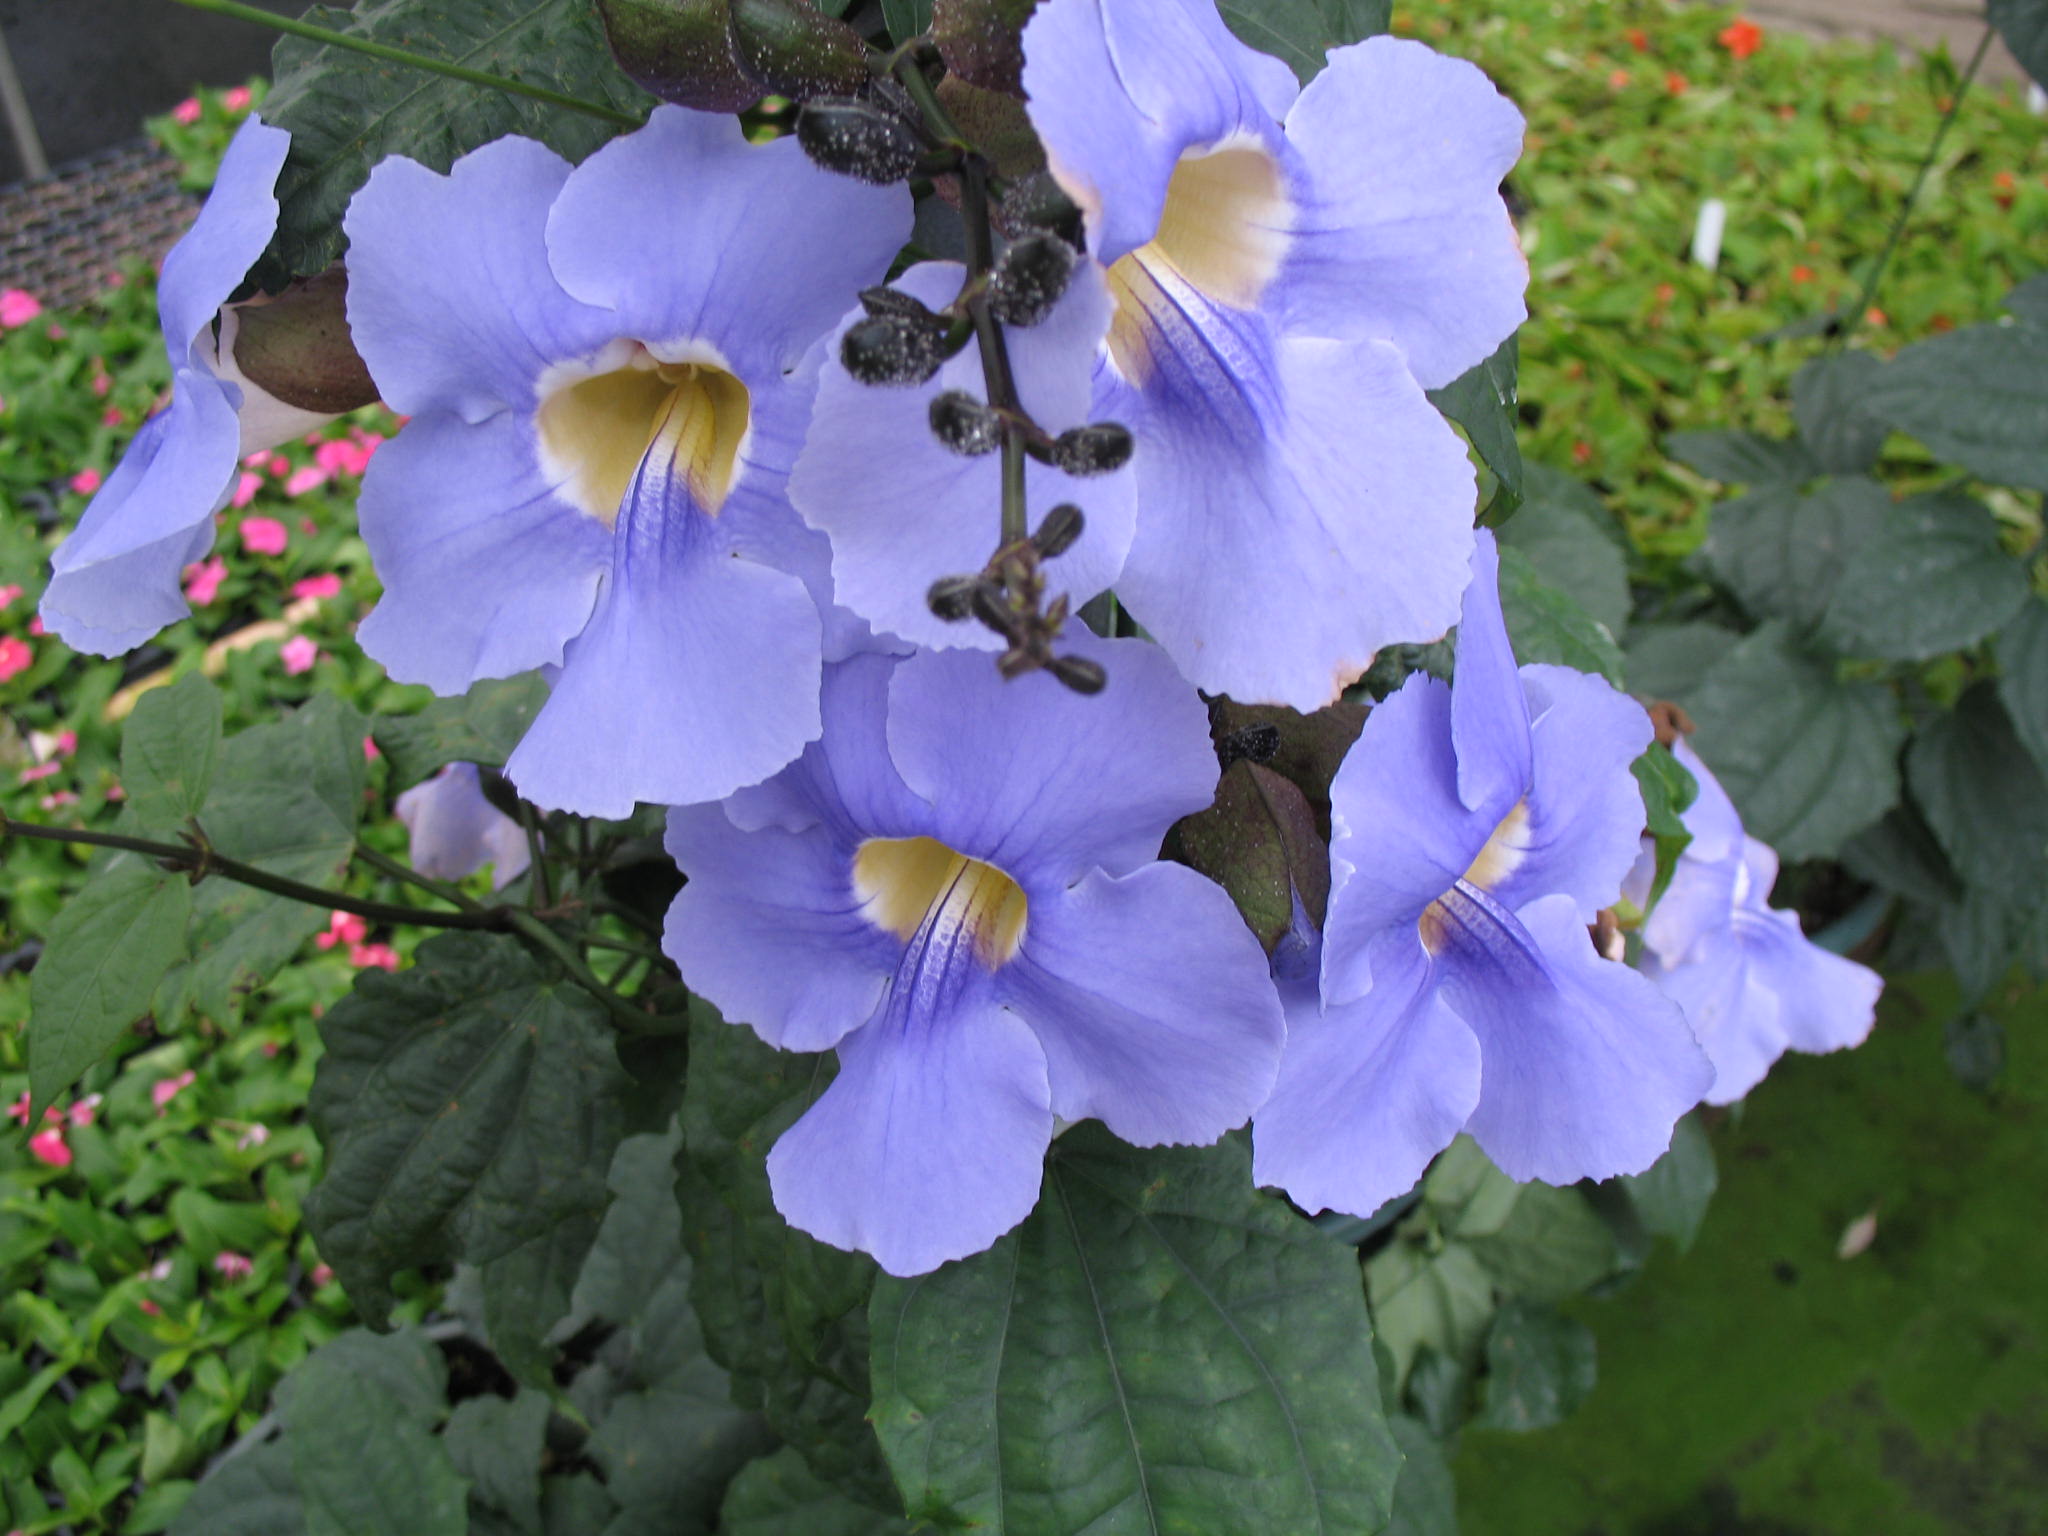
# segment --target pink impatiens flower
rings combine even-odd
[[[245,469],[239,473],[235,489],[230,498],[230,505],[238,510],[247,506],[254,498],[264,483],[261,474]]]
[[[172,108],[171,115],[177,123],[188,126],[195,124],[201,119],[203,108],[197,97],[188,97]]]
[[[301,675],[312,668],[319,654],[317,644],[309,637],[298,635],[290,638],[282,646],[280,652],[286,674],[291,676]]]
[[[33,663],[34,657],[33,650],[25,641],[13,636],[0,637],[0,683],[5,683],[29,668]]]
[[[213,1259],[213,1268],[227,1281],[238,1281],[246,1278],[253,1272],[253,1261],[250,1257],[230,1251],[222,1251]]]
[[[360,969],[375,967],[395,972],[400,966],[400,957],[391,946],[381,943],[351,945],[349,953],[350,963]]]
[[[15,328],[29,323],[42,314],[42,305],[34,296],[23,290],[10,288],[0,291],[0,329]]]
[[[90,495],[97,491],[102,483],[103,478],[100,471],[94,468],[87,467],[74,474],[68,482],[71,489],[80,495]]]
[[[29,1140],[30,1153],[46,1165],[60,1169],[70,1166],[73,1160],[73,1152],[65,1142],[62,1126],[53,1126],[40,1131]]]
[[[53,761],[22,770],[19,776],[19,783],[26,784],[39,781],[53,776],[61,770],[61,763]]]
[[[229,571],[223,558],[217,556],[185,568],[185,594],[189,602],[196,607],[210,604],[216,599],[220,587]]]
[[[364,919],[354,914],[338,910],[331,913],[328,929],[316,937],[316,947],[322,951],[329,950],[340,944],[355,946],[362,944],[367,937],[368,926]]]
[[[222,96],[222,106],[229,114],[239,114],[246,111],[252,103],[252,94],[249,88],[244,85],[228,89]]]
[[[102,1100],[102,1095],[95,1093],[73,1103],[68,1112],[68,1119],[71,1126],[80,1128],[88,1127],[95,1123],[98,1107]]]
[[[323,600],[338,595],[342,587],[341,577],[335,573],[327,573],[304,578],[293,584],[290,590],[293,598],[299,600]]]
[[[171,1077],[160,1080],[151,1086],[151,1098],[160,1116],[165,1113],[170,1102],[184,1089],[195,1081],[196,1073],[190,1068]]]
[[[12,603],[22,596],[24,588],[17,584],[0,585],[0,610],[4,610],[12,605]]]
[[[245,518],[240,527],[240,537],[244,549],[250,553],[260,555],[277,555],[283,553],[289,542],[289,532],[283,523],[275,519],[261,516]]]
[[[312,465],[297,469],[285,481],[284,489],[288,496],[296,497],[318,488],[329,479],[328,472],[317,465]]]

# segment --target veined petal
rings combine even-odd
[[[839,319],[849,293],[883,279],[891,260],[910,233],[912,211],[907,189],[875,187],[816,168],[791,137],[753,145],[735,117],[663,106],[640,129],[610,141],[570,174],[546,222],[546,244],[555,275],[569,294],[611,313],[615,327],[661,351],[665,343],[709,343],[755,389],[798,362],[806,349]]]
[[[1106,388],[1102,412],[1134,430],[1141,516],[1118,592],[1196,686],[1248,702],[1280,702],[1308,711],[1328,703],[1364,670],[1382,645],[1439,637],[1455,618],[1467,574],[1475,477],[1460,442],[1418,389],[1389,345],[1275,339],[1259,316],[1220,309],[1183,290],[1150,307],[1154,325],[1143,386]]]
[[[768,1156],[768,1171],[777,1208],[792,1225],[835,1247],[869,1252],[888,1273],[908,1277],[980,1251],[1022,1220],[1037,1202],[1052,1124],[1044,1056],[1029,1026],[996,1004],[972,962],[951,963],[943,953],[911,952],[874,1020],[839,1043],[840,1073],[817,1103],[782,1136]]]
[[[828,1049],[874,1016],[902,953],[903,943],[866,920],[850,874],[854,846],[820,823],[798,832],[769,827],[742,832],[718,804],[671,809],[665,847],[689,880],[669,911],[662,946],[696,989],[734,1023],[750,1025],[768,1044],[801,1052]]]
[[[569,174],[569,164],[535,140],[507,136],[461,157],[444,177],[400,156],[383,159],[351,202],[343,225],[350,239],[347,310],[350,332],[386,403],[402,414],[449,410],[474,424],[506,408],[531,409],[541,377],[557,363],[591,357],[621,332],[612,314],[579,302],[563,290],[549,267],[544,239],[548,215]]]
[[[612,531],[610,569],[587,627],[568,646],[552,695],[507,763],[507,773],[526,798],[544,807],[618,819],[637,803],[684,804],[718,799],[781,770],[818,736],[821,633],[816,609],[800,579],[737,555],[730,531],[696,500],[687,450],[672,454],[666,437],[658,437],[643,457]],[[674,407],[679,422],[693,406]]]
[[[1571,898],[1551,895],[1511,913],[1480,891],[1462,885],[1432,910],[1444,1000],[1479,1039],[1484,1064],[1480,1097],[1467,1127],[1494,1162],[1512,1178],[1561,1184],[1642,1171],[1668,1148],[1674,1124],[1712,1087],[1713,1069],[1678,1009],[1638,972],[1596,956]]]
[[[212,514],[226,502],[235,476],[237,429],[234,409],[222,386],[199,369],[180,370],[169,408],[146,422],[52,560],[53,575],[39,607],[46,626],[74,649],[109,656],[131,649],[190,612],[178,581],[183,566],[203,555],[213,542]]]
[[[1423,911],[1461,877],[1494,831],[1484,815],[1471,812],[1457,798],[1457,764],[1451,746],[1451,688],[1419,672],[1409,677],[1400,690],[1374,708],[1332,782],[1331,892],[1322,948],[1321,995],[1332,1004],[1355,999],[1371,984],[1371,949],[1378,935],[1391,930],[1412,935]]]
[[[1253,1172],[1256,1183],[1280,1187],[1305,1210],[1331,1209],[1366,1216],[1414,1186],[1432,1159],[1466,1126],[1481,1092],[1480,1047],[1472,1032],[1441,1000],[1436,975],[1412,928],[1387,932],[1376,942],[1371,989],[1350,1001],[1319,1008],[1312,991],[1289,996],[1286,1043],[1275,1092],[1254,1118]]]
[[[1287,138],[1307,167],[1285,276],[1279,288],[1289,326],[1306,334],[1392,341],[1424,388],[1439,388],[1487,357],[1526,317],[1523,298],[1529,271],[1498,187],[1521,153],[1521,114],[1469,63],[1439,55],[1418,42],[1381,37],[1331,51],[1329,65],[1305,88],[1286,120]]]
[[[1066,1121],[1097,1118],[1134,1145],[1207,1144],[1246,1121],[1271,1090],[1285,1027],[1263,953],[1222,888],[1182,866],[1155,863],[1118,879],[1094,871],[1069,891],[1034,898],[1019,958],[996,974],[998,993],[1030,1024],[1046,1054],[1053,1112]]]
[[[1583,921],[1592,922],[1599,909],[1613,902],[1638,855],[1644,823],[1642,797],[1630,765],[1651,743],[1654,730],[1643,708],[1599,678],[1561,666],[1533,665],[1521,669],[1520,678],[1533,720],[1531,727],[1533,781],[1524,803],[1524,816],[1503,840],[1497,873],[1486,887],[1510,911],[1539,896],[1563,892],[1575,898]]]
[[[358,508],[360,527],[386,591],[357,634],[361,645],[400,681],[425,683],[441,694],[459,694],[479,679],[509,676],[562,661],[564,647],[587,625],[610,554],[612,532],[559,499],[538,465],[530,426],[506,412],[471,426],[449,412],[418,416],[376,454],[366,474]]]
[[[1032,126],[1046,145],[1051,171],[1085,212],[1090,250],[1106,265],[1154,238],[1173,172],[1183,154],[1241,136],[1278,148],[1276,117],[1292,103],[1295,84],[1285,64],[1247,48],[1228,32],[1210,0],[1045,0],[1024,29],[1024,80]]]
[[[1477,531],[1459,627],[1451,714],[1460,798],[1466,806],[1498,820],[1529,792],[1533,778],[1530,708],[1508,636],[1498,590],[1498,550],[1491,530]]]
[[[963,390],[982,401],[988,393],[977,349],[969,347],[923,388],[877,388],[857,383],[837,360],[842,325],[830,342],[808,435],[790,482],[790,496],[805,520],[831,538],[834,597],[884,631],[933,647],[1002,648],[1004,640],[978,623],[940,621],[928,608],[925,596],[934,580],[980,571],[1000,541],[1001,473],[998,454],[967,459],[944,449],[928,425],[931,400],[945,390]],[[1099,269],[1085,266],[1051,314],[1038,326],[1007,333],[1020,400],[1038,423],[1054,434],[1089,421],[1094,359],[1109,322],[1111,303]],[[1136,527],[1135,478],[1131,470],[1082,479],[1030,461],[1026,467],[1027,504],[1039,515],[1061,501],[1081,506],[1087,523],[1078,543],[1046,567],[1052,591],[1068,593],[1076,606],[1112,584],[1123,567]],[[937,308],[953,300],[963,270],[950,263],[926,263],[904,273],[893,286]]]
[[[1153,859],[1171,823],[1211,803],[1219,773],[1202,704],[1156,647],[1136,640],[1101,641],[1074,624],[1060,645],[1099,660],[1109,677],[1103,693],[1084,698],[1040,673],[1005,682],[982,654],[925,651],[899,664],[889,690],[888,749],[907,786],[931,805],[929,834],[973,858],[998,865],[1030,889],[1064,890],[1092,867],[1123,875]]]
[[[214,185],[194,224],[165,257],[158,283],[157,299],[163,335],[174,373],[211,362],[210,324],[276,233],[278,205],[274,187],[290,146],[290,133],[251,116],[237,131],[222,160]]]

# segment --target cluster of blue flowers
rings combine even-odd
[[[1644,1169],[1693,1104],[1739,1097],[1783,1050],[1851,1045],[1870,1027],[1876,978],[1811,946],[1766,900],[1775,870],[1695,756],[1694,843],[1645,929],[1643,971],[1599,953],[1587,931],[1603,908],[1649,902],[1643,806],[1630,766],[1653,737],[1646,711],[1599,679],[1556,666],[1515,666],[1465,447],[1424,395],[1488,357],[1522,321],[1526,267],[1498,187],[1520,150],[1521,117],[1473,67],[1389,38],[1338,50],[1309,87],[1229,34],[1209,0],[1044,0],[1023,34],[1028,113],[1087,250],[1041,319],[1010,334],[1015,397],[1048,435],[1115,421],[1132,452],[1025,466],[1030,500],[1086,502],[1086,530],[1057,563],[1074,602],[1112,588],[1150,639],[1060,638],[1096,693],[991,664],[1005,636],[936,614],[928,593],[987,561],[1001,469],[933,435],[945,401],[989,392],[971,351],[887,390],[848,371],[847,333],[890,304],[927,316],[962,290],[961,268],[925,262],[874,297],[911,232],[909,193],[821,170],[794,138],[748,143],[735,119],[668,106],[576,167],[518,137],[476,149],[442,175],[397,157],[379,166],[348,211],[348,328],[385,402],[411,419],[368,470],[359,520],[385,591],[358,638],[394,677],[453,695],[481,680],[543,670],[553,691],[506,769],[534,805],[606,818],[671,805],[667,848],[686,877],[664,945],[690,987],[779,1047],[838,1053],[840,1073],[770,1157],[777,1205],[795,1226],[910,1275],[983,1249],[1034,1207],[1045,1149],[1062,1124],[1093,1117],[1135,1144],[1205,1143],[1251,1121],[1257,1176],[1307,1208],[1367,1213],[1403,1192],[1461,1131],[1515,1178],[1568,1182]],[[254,120],[237,137],[205,214],[163,271],[162,315],[177,385],[56,557],[44,621],[80,649],[120,651],[183,614],[177,572],[208,547],[240,453],[303,426],[236,375],[217,315],[271,235],[286,135]],[[1459,626],[1456,686],[1419,674],[1372,711],[1332,786],[1331,892],[1320,933],[1305,912],[1270,960],[1219,885],[1158,855],[1173,823],[1212,804],[1220,772],[1200,691],[1311,711],[1342,695],[1386,645],[1433,639]],[[468,777],[448,778],[408,809],[437,871],[523,859]]]

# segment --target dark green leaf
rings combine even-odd
[[[1781,618],[1804,630],[1821,622],[1838,577],[1852,553],[1881,534],[1895,510],[1888,492],[1875,481],[1856,476],[1827,481],[1808,495],[1786,485],[1763,489],[1714,507],[1707,537],[1698,558],[1709,574],[1727,589],[1758,619]]]
[[[1524,663],[1557,663],[1602,676],[1618,687],[1622,678],[1621,652],[1611,631],[1569,595],[1545,580],[1522,550],[1506,546],[1500,550],[1500,593],[1506,624],[1517,658]]]
[[[675,1195],[673,1165],[681,1137],[673,1132],[629,1137],[618,1144],[606,1182],[614,1197],[573,1291],[572,1312],[580,1318],[595,1317],[617,1324],[628,1324],[641,1315],[664,1282],[686,1264],[682,1241],[682,1219]]]
[[[785,1448],[748,1464],[734,1480],[726,1493],[719,1525],[721,1536],[867,1536],[905,1536],[905,1521],[853,1502],[813,1474],[795,1449]]]
[[[1432,1346],[1418,1347],[1404,1387],[1404,1401],[1431,1434],[1446,1439],[1462,1427],[1467,1417],[1475,1366],[1470,1360],[1438,1353]]]
[[[141,697],[122,730],[121,774],[126,828],[144,836],[163,836],[177,831],[200,812],[206,800],[222,740],[223,705],[219,692],[201,675],[194,672],[170,687],[150,690]]]
[[[1655,872],[1645,914],[1653,910],[1666,892],[1679,859],[1693,840],[1680,815],[1693,802],[1699,789],[1696,780],[1668,749],[1654,743],[1631,765],[1644,799],[1646,831],[1655,844]]]
[[[1454,1479],[1441,1443],[1422,1424],[1406,1415],[1393,1415],[1388,1422],[1405,1457],[1395,1491],[1392,1518],[1381,1536],[1458,1536]]]
[[[202,1480],[169,1529],[169,1536],[304,1536],[308,1529],[293,1474],[291,1448],[280,1439],[241,1451],[224,1461]]]
[[[432,1427],[444,1410],[445,1378],[437,1352],[420,1336],[409,1332],[382,1337],[359,1333],[346,1335],[308,1357],[287,1379],[278,1401],[308,1536],[466,1536],[466,1486]]]
[[[1683,702],[1691,697],[1711,669],[1742,638],[1736,632],[1705,620],[1658,626],[1638,625],[1632,628],[1624,663],[1630,691],[1640,697]]]
[[[1961,885],[1933,833],[1909,798],[1872,826],[1850,839],[1840,850],[1841,861],[1856,876],[1891,892],[1938,908],[1961,895]]]
[[[1959,491],[1939,491],[1915,496],[1895,506],[1875,533],[1848,554],[1822,622],[1821,638],[1844,653],[1900,661],[1924,660],[1974,643],[2016,615],[2029,598],[2025,569],[2001,548],[1996,518],[1981,502]]]
[[[2048,962],[2048,907],[1975,886],[1938,912],[1937,927],[1943,951],[1956,975],[1966,1006],[1976,1006],[2005,982],[2014,965],[2025,960],[2038,974]]]
[[[1504,1303],[1494,1319],[1486,1341],[1487,1376],[1484,1406],[1474,1422],[1484,1427],[1521,1432],[1546,1428],[1563,1421],[1589,1397],[1596,1380],[1596,1342],[1589,1328],[1548,1308],[1514,1297]]]
[[[610,1530],[610,1523],[617,1514],[617,1507],[596,1477],[589,1473],[579,1473],[572,1475],[547,1477],[543,1483],[543,1526],[547,1536],[596,1536]]]
[[[1643,1230],[1672,1239],[1682,1252],[1691,1247],[1719,1182],[1713,1150],[1696,1113],[1676,1123],[1671,1148],[1644,1173],[1625,1176],[1620,1181],[1629,1195]]]
[[[1874,466],[1889,429],[1887,423],[1869,412],[1863,402],[1882,363],[1875,355],[1864,351],[1823,354],[1804,365],[1793,380],[1793,407],[1802,438],[1822,472],[1839,475],[1862,475]]]
[[[2018,615],[1998,634],[1999,692],[2014,727],[2043,772],[2048,774],[2048,601],[2036,598],[2025,603]]]
[[[540,1470],[551,1404],[542,1392],[525,1391],[512,1400],[488,1394],[463,1401],[451,1413],[442,1438],[456,1472],[470,1482],[469,1501],[473,1515],[479,1508],[500,1516],[525,1536],[541,1536]]]
[[[899,44],[929,31],[932,19],[932,0],[881,0],[883,18],[891,39]]]
[[[1458,1361],[1473,1354],[1494,1310],[1492,1278],[1466,1243],[1453,1241],[1432,1252],[1421,1242],[1400,1239],[1370,1258],[1365,1267],[1374,1331],[1392,1359],[1395,1385],[1404,1383],[1419,1350],[1426,1347]]]
[[[2048,0],[1988,0],[1987,18],[1998,31],[2013,55],[2037,82],[2048,82]]]
[[[1486,510],[1487,521],[1497,523],[1510,518],[1525,497],[1524,467],[1517,439],[1517,380],[1519,363],[1517,335],[1511,334],[1492,355],[1443,388],[1429,392],[1429,398],[1444,415],[1465,429],[1475,451],[1497,479],[1499,487]]]
[[[1235,1137],[1214,1149],[1133,1151],[1091,1123],[1067,1132],[1051,1150],[1039,1209],[991,1250],[914,1280],[880,1279],[874,1297],[874,1420],[913,1517],[1009,1533],[1120,1529],[1228,1532],[1377,1532],[1387,1519],[1399,1455],[1382,1419],[1369,1329],[1353,1253],[1251,1186],[1246,1146]]]
[[[32,1118],[107,1054],[148,1008],[152,993],[164,974],[184,953],[193,890],[186,878],[127,858],[93,875],[62,909],[46,935],[44,951],[30,976],[28,1039]]]
[[[2022,322],[2039,327],[2048,326],[2048,273],[2041,273],[2015,287],[2003,303]],[[2034,0],[2036,8],[2040,9],[2039,0]]]
[[[1944,1025],[1944,1056],[1957,1080],[1974,1091],[1983,1092],[1993,1087],[2004,1068],[2007,1054],[2006,1034],[2002,1024],[1989,1014],[1974,1011],[1951,1017]]]
[[[621,131],[619,125],[591,115],[299,38],[284,37],[272,52],[274,86],[263,107],[265,120],[292,132],[291,151],[278,181],[279,231],[252,274],[266,291],[277,292],[291,278],[323,271],[345,249],[341,221],[350,199],[385,155],[402,154],[443,172],[462,154],[511,133],[537,139],[577,161]],[[558,92],[633,116],[644,116],[653,102],[617,68],[589,0],[368,0],[353,11],[315,6],[303,19],[330,29]]]
[[[1586,1289],[1616,1271],[1618,1259],[1614,1238],[1606,1224],[1578,1190],[1533,1183],[1516,1186],[1518,1193],[1504,1221],[1494,1230],[1464,1238],[1472,1253],[1503,1290],[1538,1300],[1561,1301]]]
[[[1750,833],[1775,847],[1787,862],[1832,854],[1846,838],[1875,821],[1896,803],[1900,792],[1897,757],[1904,733],[1891,693],[1875,684],[1837,682],[1831,670],[1793,646],[1782,623],[1763,625],[1714,666],[1688,705],[1699,728],[1692,744],[1733,799]]]
[[[617,1399],[589,1442],[588,1453],[606,1475],[607,1491],[626,1511],[645,1511],[661,1518],[656,1530],[710,1532],[729,1481],[748,1462],[776,1444],[760,1419],[735,1409],[726,1397],[724,1374],[704,1361],[709,1370],[686,1391],[668,1387],[629,1393]]]
[[[1388,30],[1391,0],[1219,0],[1218,8],[1231,31],[1250,47],[1282,59],[1305,84],[1323,69],[1328,48],[1355,42]]]
[[[1992,685],[1980,683],[1966,692],[1953,712],[1930,723],[1917,734],[1907,754],[1908,777],[1916,800],[1954,868],[1968,886],[2033,904],[2048,891],[2048,779],[2024,748]]]
[[[1328,851],[1307,798],[1294,783],[1258,763],[1241,760],[1231,764],[1220,778],[1215,804],[1175,825],[1173,856],[1223,886],[1247,923],[1269,954],[1291,927],[1297,899],[1319,928],[1327,909],[1329,889]]]
[[[351,858],[367,775],[361,744],[368,729],[360,713],[324,694],[280,721],[245,730],[224,743],[199,820],[216,850],[276,875],[315,885],[337,884]],[[214,877],[195,891],[190,938],[191,961],[170,973],[154,1000],[159,1021],[169,1026],[189,1007],[223,1023],[233,1018],[241,995],[268,978],[327,920],[323,910]]]
[[[572,1293],[581,1268],[596,1239],[600,1226],[600,1214],[593,1208],[572,1213],[513,1250],[479,1266],[484,1328],[494,1352],[519,1380],[538,1387],[551,1384],[552,1354],[544,1341],[570,1310]]]
[[[512,679],[481,681],[460,697],[433,700],[415,715],[376,718],[371,729],[378,747],[390,761],[391,782],[401,786],[419,782],[450,762],[465,761],[488,767],[502,767],[546,701],[548,688],[537,674],[528,673]]]
[[[623,1130],[624,1073],[618,1068],[604,1009],[586,993],[549,974],[513,938],[448,932],[421,946],[412,969],[396,974],[364,971],[352,993],[321,1024],[327,1053],[319,1065],[308,1109],[327,1151],[326,1175],[305,1202],[306,1221],[360,1311],[374,1322],[389,1309],[389,1277],[401,1268],[450,1257],[485,1264],[606,1200],[605,1176]]]
[[[1731,430],[1673,433],[1665,439],[1665,450],[1674,458],[1713,479],[1730,484],[1743,484],[1761,487],[1782,484],[1796,485],[1822,472],[1803,441],[1768,439],[1752,432]]]
[[[1530,465],[1520,512],[1499,529],[1499,542],[1526,555],[1540,578],[1570,596],[1591,616],[1617,637],[1625,630],[1631,607],[1625,553],[1607,509],[1587,486],[1544,466]]]
[[[2048,489],[2048,328],[2024,323],[1971,326],[1906,347],[1878,373],[1867,398],[1868,409],[1924,442],[1938,457],[1956,462],[1987,479],[2037,489]]]

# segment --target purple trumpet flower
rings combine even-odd
[[[1033,1209],[1054,1124],[1094,1117],[1133,1144],[1208,1143],[1249,1117],[1272,1085],[1284,1024],[1262,952],[1223,890],[1188,868],[1155,860],[1168,826],[1213,799],[1218,772],[1200,702],[1153,645],[1074,639],[1108,668],[1104,695],[1080,698],[1042,675],[1005,683],[979,654],[963,650],[855,658],[826,671],[823,737],[777,778],[718,803],[671,811],[667,847],[689,879],[670,912],[664,945],[693,988],[773,1045],[799,1051],[837,1050],[840,1074],[772,1150],[768,1165],[776,1206],[792,1224],[835,1246],[870,1252],[891,1274],[914,1275],[985,1248]]]
[[[1768,906],[1778,867],[1775,851],[1746,833],[1732,801],[1688,743],[1680,740],[1673,752],[1698,782],[1699,794],[1682,818],[1693,838],[1678,862],[1669,886],[1643,928],[1644,972],[1681,1008],[1716,1069],[1715,1081],[1704,1097],[1711,1104],[1730,1104],[1751,1091],[1787,1049],[1823,1053],[1861,1044],[1872,1027],[1882,980],[1875,972],[1807,941],[1795,913]],[[1655,864],[1646,849],[1628,883],[1628,895],[1640,905],[1647,899]]]
[[[1115,304],[1096,378],[1095,417],[1123,422],[1136,435],[1137,527],[1116,591],[1192,680],[1205,690],[1310,709],[1329,702],[1386,644],[1436,638],[1455,620],[1470,553],[1474,479],[1461,442],[1424,396],[1487,357],[1523,320],[1527,267],[1497,188],[1519,153],[1523,120],[1474,67],[1386,37],[1331,51],[1329,65],[1303,90],[1284,65],[1237,42],[1209,0],[1044,0],[1023,33],[1028,108],[1055,177],[1083,211],[1091,256],[1105,267]]]
[[[413,419],[371,464],[360,502],[361,526],[386,592],[359,637],[395,677],[457,694],[478,680],[555,667],[553,694],[506,765],[523,796],[542,806],[616,818],[636,803],[713,800],[780,770],[818,733],[818,676],[831,625],[827,544],[789,508],[784,489],[811,409],[817,344],[840,316],[847,293],[881,278],[910,226],[908,195],[820,172],[792,139],[751,145],[735,119],[665,107],[575,168],[535,141],[507,137],[459,159],[445,177],[400,157],[382,162],[350,207],[350,329],[387,401]]]
[[[398,796],[394,808],[399,820],[409,829],[409,860],[420,873],[439,880],[461,880],[488,863],[494,865],[493,890],[501,890],[529,868],[530,849],[523,829],[484,797],[476,764],[456,761]]]
[[[212,516],[229,500],[241,455],[274,446],[333,418],[286,405],[243,377],[232,355],[237,316],[223,306],[273,237],[278,208],[274,185],[289,147],[290,135],[251,116],[236,132],[199,219],[164,259],[158,289],[161,331],[173,378],[170,406],[147,420],[52,560],[53,574],[39,609],[46,627],[74,649],[108,656],[132,649],[191,611],[179,584],[181,571],[208,551],[216,535]]]
[[[1560,1183],[1641,1171],[1668,1147],[1674,1123],[1710,1088],[1714,1073],[1677,1008],[1640,974],[1596,955],[1585,926],[1616,897],[1640,846],[1644,808],[1629,765],[1652,740],[1645,711],[1600,679],[1554,665],[1516,667],[1499,604],[1493,535],[1481,531],[1464,600],[1454,687],[1418,673],[1373,712],[1333,783],[1332,886],[1318,978],[1283,984],[1290,1034],[1275,1093],[1254,1121],[1254,1175],[1305,1206],[1366,1214],[1411,1187],[1433,1156],[1463,1130],[1512,1178]]]

